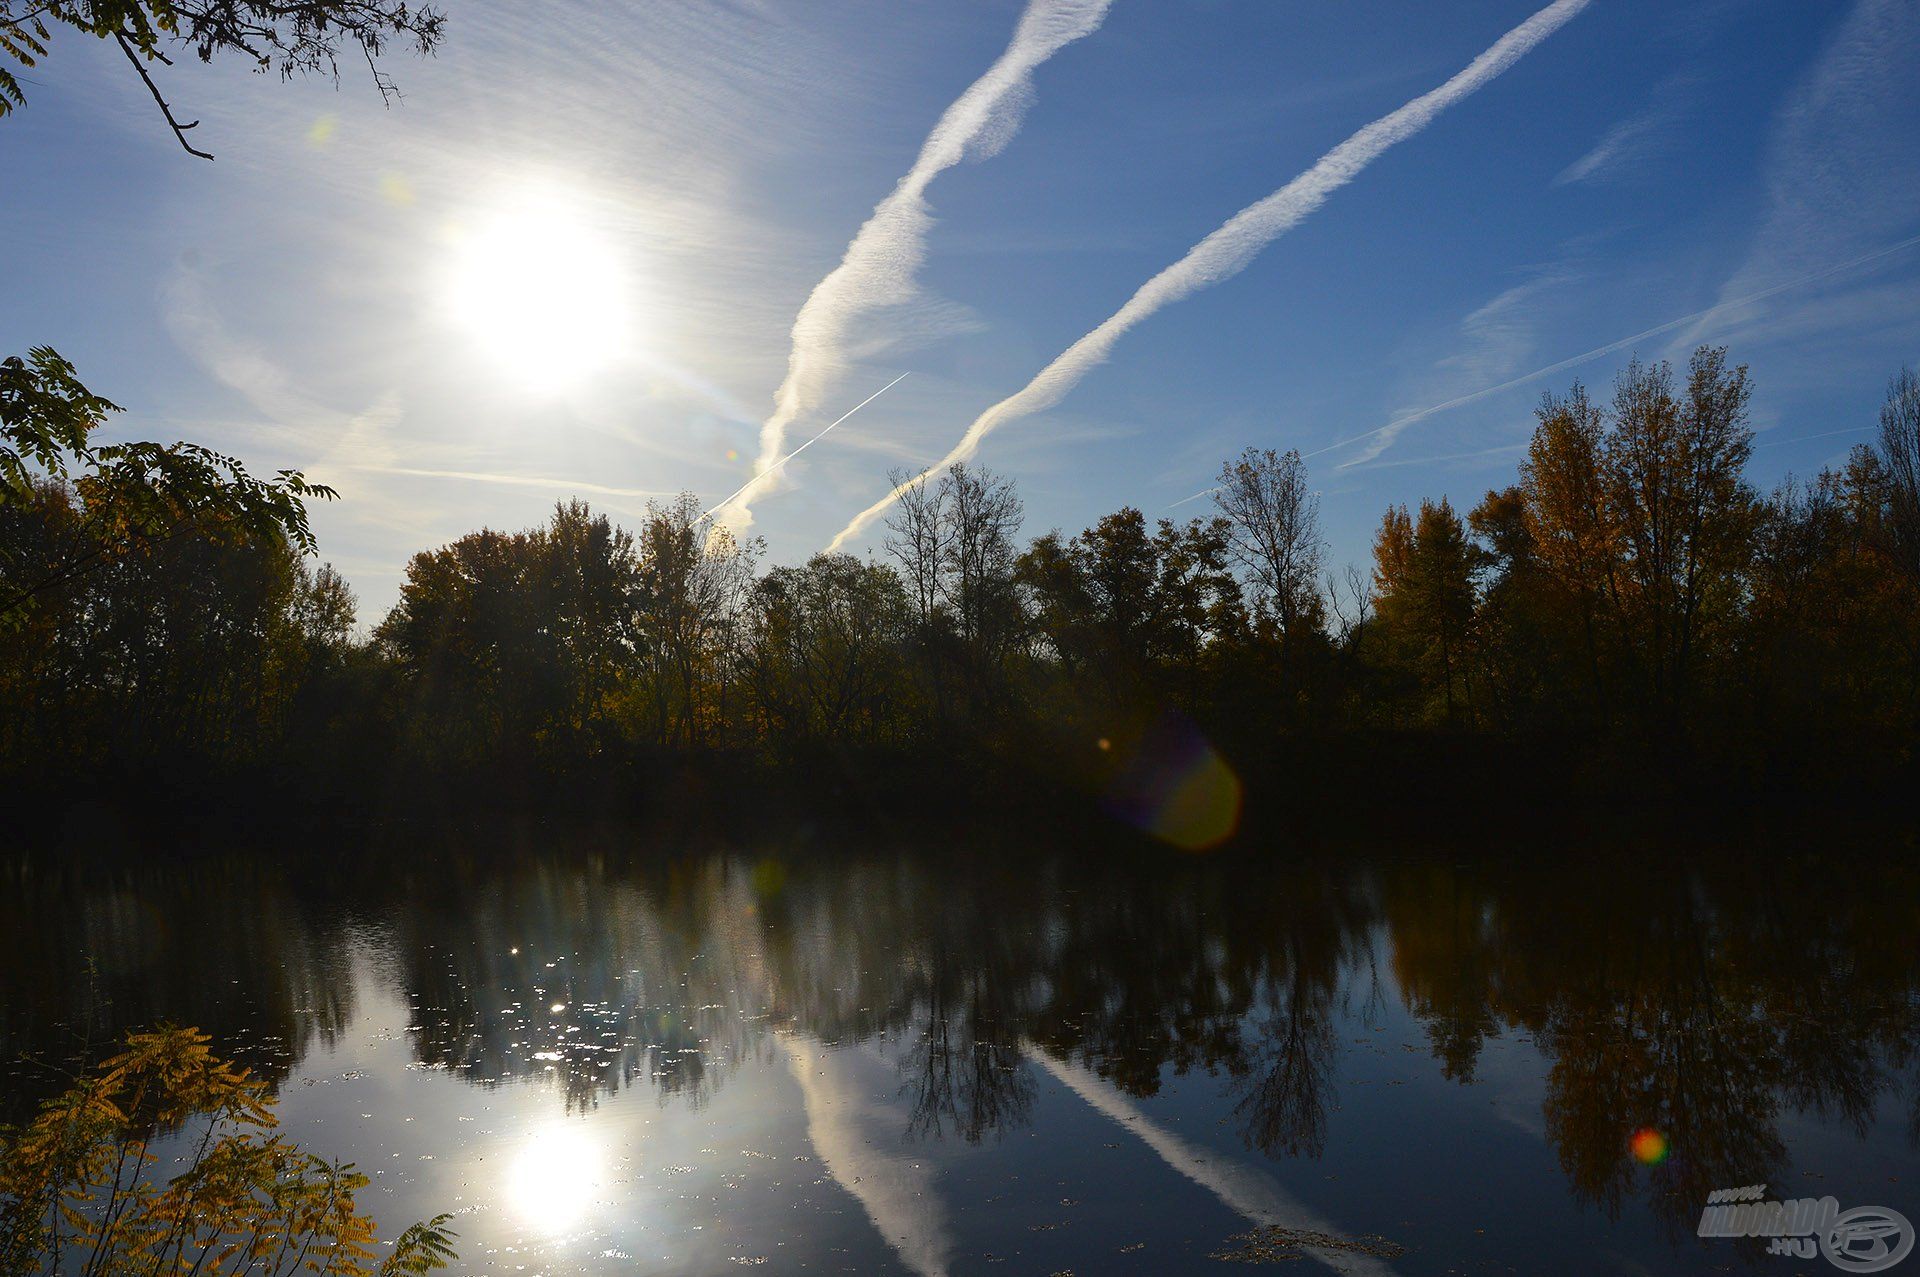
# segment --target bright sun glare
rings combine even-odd
[[[558,198],[524,199],[456,230],[448,301],[457,322],[474,337],[489,359],[525,385],[546,388],[567,384],[606,365],[628,347],[633,335],[626,274],[617,249],[576,209]]]
[[[552,1234],[564,1231],[581,1221],[593,1202],[603,1168],[601,1149],[576,1123],[560,1123],[535,1130],[513,1156],[507,1174],[505,1197],[511,1208],[535,1228]]]

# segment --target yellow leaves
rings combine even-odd
[[[249,1072],[216,1058],[205,1034],[164,1024],[151,1032],[129,1035],[124,1050],[49,1102],[28,1129],[0,1134],[0,1273],[44,1270],[57,1250],[97,1249],[107,1257],[105,1271],[230,1274],[259,1270],[287,1272],[292,1264],[329,1277],[373,1277],[375,1222],[357,1211],[354,1195],[371,1181],[353,1167],[304,1152],[284,1137],[264,1133],[276,1125],[271,1098]],[[379,1273],[422,1273],[445,1266],[452,1257],[443,1216],[407,1229]],[[157,1135],[204,1122],[184,1143],[188,1167],[161,1188],[142,1176],[158,1160],[148,1146]]]

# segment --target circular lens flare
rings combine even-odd
[[[1669,1150],[1669,1144],[1666,1135],[1653,1127],[1644,1127],[1635,1131],[1630,1138],[1629,1145],[1632,1156],[1643,1165],[1654,1166],[1666,1161]]]

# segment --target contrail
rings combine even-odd
[[[1256,1224],[1274,1226],[1337,1236],[1337,1229],[1287,1192],[1273,1177],[1253,1165],[1200,1148],[1150,1118],[1114,1086],[1086,1068],[1061,1060],[1033,1043],[1025,1043],[1024,1052],[1054,1078],[1097,1111],[1141,1140],[1173,1170],[1212,1193],[1222,1204]],[[1391,1277],[1393,1269],[1378,1258],[1340,1253],[1302,1243],[1302,1249],[1336,1270],[1377,1277]]]
[[[1920,234],[1832,266],[1739,298],[1731,299],[1654,326],[1496,384],[1406,414],[1382,426],[1303,454],[1303,461],[1359,442],[1387,435],[1381,447],[1340,466],[1344,469],[1372,460],[1404,428],[1432,416],[1480,400],[1616,352],[1645,339],[1709,317],[1724,310],[1736,309],[1920,245]],[[1212,494],[1219,488],[1210,487],[1171,503],[1166,509],[1176,508]]]
[[[1404,428],[1433,415],[1477,401],[1620,350],[1644,340],[1725,311],[1757,302],[1891,255],[1920,244],[1920,236],[1914,236],[1894,244],[1744,296],[1731,299],[1660,324],[1508,380],[1405,415],[1375,429],[1336,442],[1304,455],[1309,458],[1368,439],[1379,439],[1374,447],[1338,468],[1343,469],[1369,461],[1384,451]]]
[[[743,493],[746,489],[762,479],[778,472],[787,462],[811,446],[849,418],[906,378],[910,374],[903,372],[790,452],[781,457],[771,465],[700,516],[694,526],[714,516],[717,512]]]
[[[813,289],[794,322],[788,370],[775,398],[775,410],[762,426],[755,479],[734,498],[722,521],[741,529],[751,523],[750,503],[776,482],[774,459],[780,455],[788,426],[817,406],[848,363],[843,344],[853,321],[868,311],[909,301],[915,294],[914,276],[925,255],[925,238],[932,221],[924,195],[935,176],[969,157],[987,158],[1001,150],[1018,130],[1021,113],[1032,96],[1031,74],[1059,49],[1098,30],[1113,0],[1030,0],[1004,53],[947,108],[924,142],[914,164],[856,233],[838,265]]]
[[[1056,358],[1027,387],[983,412],[944,459],[857,515],[828,547],[834,551],[884,511],[908,488],[933,472],[972,457],[983,439],[998,426],[1056,405],[1091,370],[1106,359],[1120,337],[1161,308],[1239,273],[1266,245],[1304,219],[1390,147],[1419,133],[1442,111],[1471,94],[1502,73],[1586,7],[1591,0],[1557,0],[1506,34],[1448,82],[1359,130],[1286,186],[1243,210],[1195,246],[1186,256],[1148,281],[1118,311]]]
[[[775,1032],[773,1039],[786,1057],[791,1075],[802,1093],[808,1139],[831,1179],[856,1199],[875,1228],[907,1269],[921,1277],[945,1277],[952,1264],[955,1244],[946,1206],[937,1191],[932,1162],[911,1157],[897,1148],[900,1116],[878,1097],[892,1089],[893,1078],[878,1075],[870,1048],[832,1050],[796,1032]]]
[[[650,498],[672,495],[664,490],[623,488],[570,479],[437,469],[402,467],[371,464],[347,464],[343,468],[370,473],[551,489],[608,496]]]

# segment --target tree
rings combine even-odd
[[[1151,534],[1140,510],[1129,507],[1108,516],[1067,543],[1056,532],[1037,540],[1019,561],[1020,580],[1035,601],[1036,625],[1069,668],[1091,666],[1100,672],[1113,699],[1124,699],[1145,679],[1162,678],[1191,682],[1203,655],[1215,642],[1245,633],[1245,619],[1239,589],[1230,569],[1225,519],[1194,520],[1183,526],[1164,519]]]
[[[1385,513],[1373,545],[1374,568],[1372,582],[1376,599],[1383,600],[1398,596],[1411,572],[1414,543],[1414,527],[1406,506],[1391,506]]]
[[[989,471],[957,463],[942,476],[942,508],[949,529],[946,541],[952,555],[948,596],[963,644],[996,660],[1012,627],[1014,540],[1023,519],[1023,509],[1012,484]]]
[[[89,1273],[319,1274],[323,1277],[396,1277],[444,1268],[455,1256],[445,1213],[403,1230],[386,1259],[374,1266],[375,1224],[357,1208],[356,1194],[372,1182],[350,1166],[307,1153],[271,1131],[274,1100],[263,1083],[212,1056],[205,1034],[165,1025],[151,1032],[129,1034],[124,1051],[47,1103],[24,1130],[0,1132],[0,1274]],[[199,1126],[199,1136],[186,1141],[186,1167],[162,1185],[151,1173],[160,1160],[151,1149],[156,1136],[190,1123]]]
[[[1920,584],[1920,381],[1911,368],[1903,368],[1890,383],[1879,417],[1879,441],[1881,458],[1886,474],[1891,538],[1900,566],[1912,580]]]
[[[1467,540],[1463,524],[1444,496],[1438,504],[1422,501],[1414,538],[1414,545],[1406,587],[1408,613],[1429,668],[1442,686],[1446,718],[1452,720],[1457,710],[1456,684],[1461,682],[1474,606],[1472,549]]]
[[[901,494],[886,522],[885,552],[900,565],[919,624],[926,632],[933,628],[943,595],[943,576],[952,554],[949,547],[950,523],[942,514],[941,489],[923,472],[915,477],[898,470],[888,472],[889,486]]]
[[[308,482],[299,470],[285,469],[264,480],[253,477],[238,460],[183,441],[166,446],[145,441],[96,447],[90,437],[117,406],[85,389],[70,362],[42,346],[25,358],[0,359],[0,508],[18,502],[35,503],[37,482],[72,483],[84,516],[76,533],[65,541],[65,552],[31,567],[19,562],[0,563],[0,624],[41,595],[126,556],[190,536],[281,537],[306,554],[315,550],[305,502],[336,498],[333,488]]]
[[[1556,648],[1578,645],[1593,701],[1605,703],[1606,684],[1602,653],[1602,626],[1618,596],[1618,534],[1606,493],[1604,416],[1577,381],[1566,396],[1546,394],[1536,410],[1537,424],[1519,473],[1527,539],[1544,576],[1550,626],[1557,609],[1566,621],[1555,629]]]
[[[174,135],[189,154],[211,161],[212,155],[193,146],[186,137],[199,121],[180,121],[149,70],[154,64],[173,65],[168,49],[187,51],[206,64],[217,56],[240,55],[259,72],[275,71],[285,80],[297,74],[322,73],[338,80],[341,57],[363,59],[384,102],[397,96],[396,87],[375,61],[396,41],[423,56],[434,52],[444,32],[444,17],[429,4],[412,4],[405,0],[0,0],[0,53],[24,68],[34,68],[48,53],[54,30],[62,27],[115,43],[141,79]],[[0,117],[25,104],[20,82],[14,71],[0,64]]]
[[[886,555],[900,566],[915,615],[918,671],[928,687],[927,701],[936,720],[949,722],[956,704],[951,693],[956,682],[965,683],[967,708],[980,709],[1000,697],[1006,662],[1024,635],[1023,617],[1015,590],[1015,541],[1024,513],[1014,485],[985,469],[956,464],[935,480],[896,473],[890,477],[902,496],[887,524]]]
[[[1284,636],[1293,636],[1302,625],[1318,630],[1323,610],[1318,587],[1324,547],[1318,528],[1319,497],[1308,488],[1305,468],[1297,450],[1281,454],[1249,447],[1234,461],[1223,464],[1212,499],[1226,519],[1231,553],[1252,584],[1252,600],[1257,610],[1271,614]]]
[[[1517,485],[1489,491],[1467,518],[1467,525],[1478,542],[1476,555],[1483,580],[1475,626],[1477,640],[1475,650],[1492,709],[1511,725],[1524,708],[1535,703],[1554,672],[1550,594],[1529,528],[1526,493]]]
[[[1603,454],[1608,504],[1619,531],[1624,588],[1622,606],[1630,647],[1655,714],[1671,718],[1692,694],[1701,649],[1734,614],[1756,502],[1742,475],[1753,437],[1746,419],[1751,392],[1746,367],[1728,368],[1723,348],[1702,347],[1692,356],[1684,399],[1675,394],[1670,366],[1631,363],[1616,381],[1611,430]]]
[[[756,695],[772,729],[790,741],[869,741],[886,738],[894,724],[893,704],[903,683],[898,674],[912,608],[900,577],[884,566],[863,563],[851,556],[819,554],[800,568],[775,568],[755,586],[750,662]]]
[[[754,564],[762,547],[758,540],[741,545],[725,528],[707,524],[696,497],[685,492],[670,504],[651,503],[637,543],[639,562],[638,596],[641,649],[658,739],[692,745],[704,738],[709,720],[724,719],[725,699],[736,645],[754,577]]]

